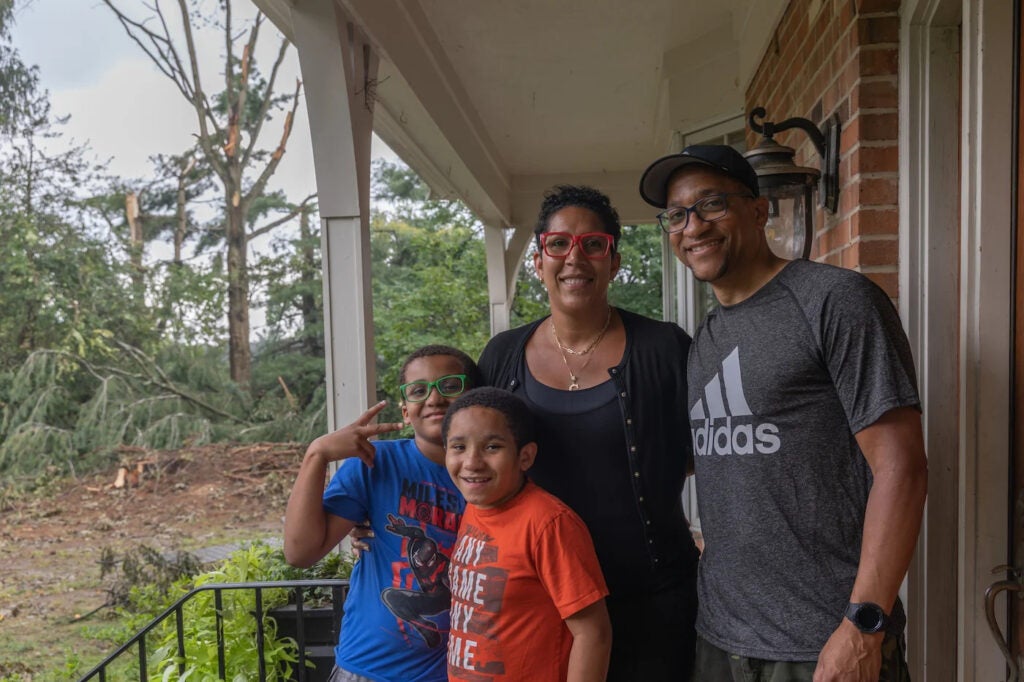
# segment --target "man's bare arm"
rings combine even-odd
[[[871,602],[880,605],[887,613],[891,613],[901,584],[910,564],[920,528],[927,488],[927,461],[924,448],[920,414],[916,409],[907,407],[892,410],[855,436],[873,474],[873,484],[867,503],[858,573],[850,598],[851,602]],[[884,633],[864,634],[843,617],[840,624],[821,652],[814,681],[877,679],[881,662],[880,648]]]

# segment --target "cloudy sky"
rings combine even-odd
[[[194,112],[170,80],[159,71],[129,37],[109,9],[99,0],[19,0],[12,36],[24,63],[38,65],[41,86],[49,91],[53,114],[71,116],[56,144],[87,143],[96,160],[105,161],[110,172],[127,179],[148,177],[152,168],[148,158],[156,154],[178,154],[188,148],[197,126]],[[297,201],[316,191],[310,139],[304,104],[300,103],[287,151],[270,184],[270,189],[283,189],[290,198]],[[223,36],[213,30],[197,35],[206,91],[216,92],[222,85]],[[262,28],[257,58],[268,72],[281,38],[269,20]],[[290,90],[299,74],[298,60],[293,49],[277,82]],[[284,115],[279,114],[262,131],[265,148],[277,144]],[[234,0],[236,24],[256,13],[249,0]],[[374,135],[373,155],[394,159],[398,158]],[[142,10],[157,0],[120,0],[121,7]],[[169,246],[151,245],[147,258],[169,258]],[[169,23],[177,16],[177,3],[173,0],[162,0]],[[258,334],[264,321],[263,310],[253,309],[253,330]],[[250,242],[250,252],[267,250],[269,236]]]
[[[146,176],[151,168],[147,158],[158,153],[179,153],[188,147],[196,126],[194,113],[168,78],[162,75],[127,35],[112,13],[100,0],[22,0],[23,6],[17,13],[12,37],[25,63],[38,65],[42,84],[50,93],[53,113],[72,116],[65,129],[65,138],[88,143],[98,159],[109,160],[109,170],[127,178]],[[299,110],[288,149],[276,175],[277,185],[297,200],[316,190],[305,108]],[[215,92],[219,88],[223,37],[211,31],[200,45],[201,62],[206,66],[205,89]],[[269,21],[261,30],[263,66],[268,70],[280,36]],[[289,88],[298,75],[298,61],[292,49],[287,66],[277,82]],[[266,126],[262,134],[268,145],[275,144],[280,134],[281,115]],[[247,0],[236,0],[236,22],[255,11]],[[169,21],[177,17],[177,2],[162,1]],[[143,0],[121,0],[122,7],[143,9]],[[375,156],[392,154],[375,138]]]

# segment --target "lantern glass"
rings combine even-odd
[[[790,184],[769,188],[762,188],[762,192],[769,202],[769,217],[765,227],[765,232],[769,246],[775,255],[789,260],[808,257],[813,236],[809,227],[814,216],[811,211],[813,187],[806,184]]]

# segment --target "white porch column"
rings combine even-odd
[[[510,312],[515,292],[515,283],[517,274],[530,243],[532,232],[529,228],[517,227],[512,230],[509,244],[505,245],[506,231],[499,226],[485,226],[484,231],[490,310],[491,336],[510,328]]]
[[[373,96],[378,60],[371,46],[333,2],[305,2],[292,5],[291,18],[301,67],[312,139],[321,220],[322,238],[328,427],[333,430],[352,421],[375,400],[375,373],[370,268],[369,189]]]

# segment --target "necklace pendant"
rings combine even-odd
[[[579,390],[580,387],[577,380],[577,377],[571,375],[571,382],[569,386],[569,391],[574,391]]]

